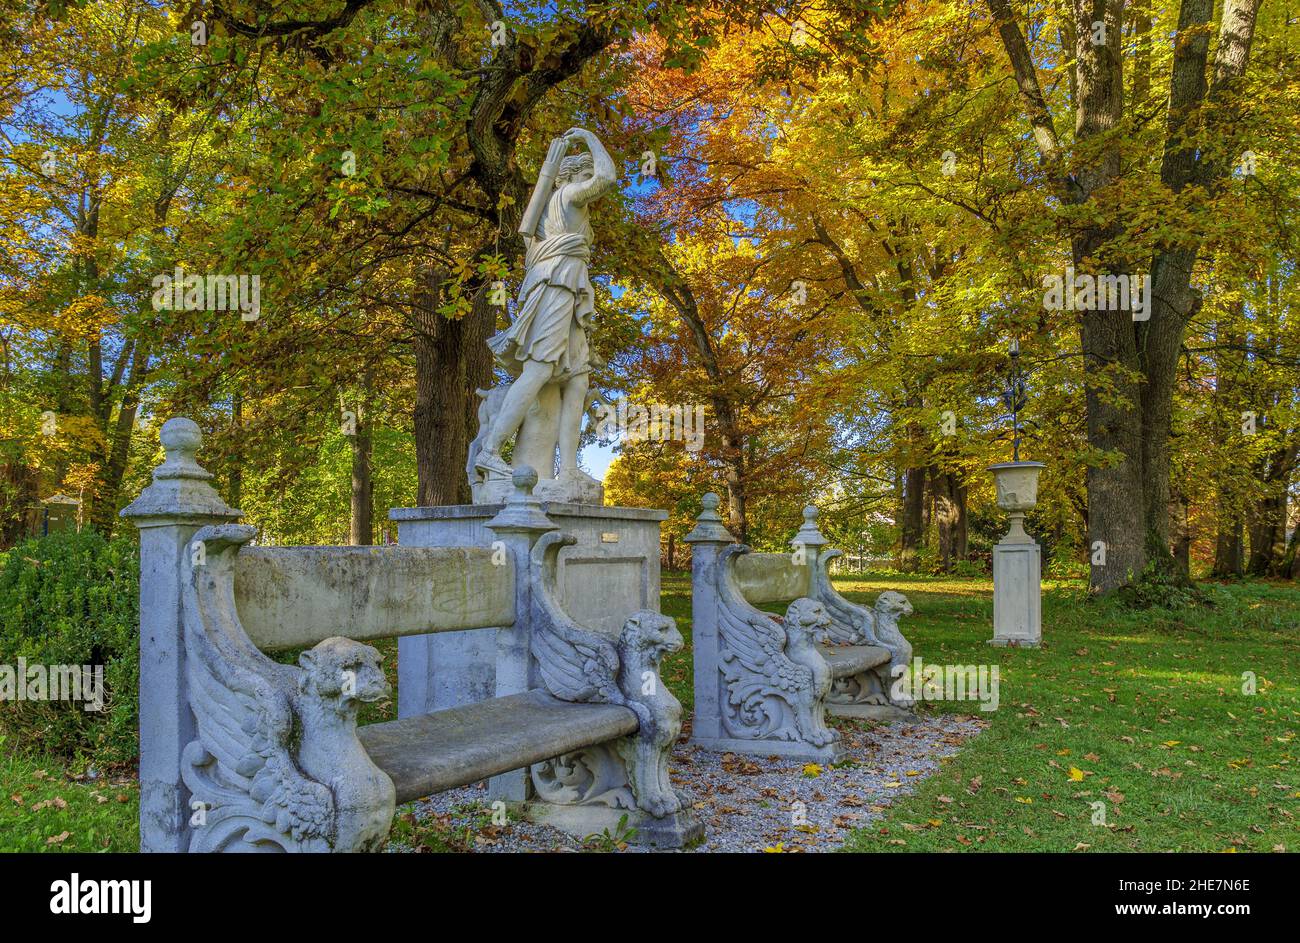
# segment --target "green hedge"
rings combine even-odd
[[[133,535],[108,541],[90,530],[79,533],[63,532],[27,541],[0,556],[0,666],[17,667],[20,656],[30,665],[102,665],[106,691],[103,711],[87,711],[80,702],[0,700],[0,730],[7,750],[88,760],[104,767],[133,762],[137,754],[138,636],[138,545]]]

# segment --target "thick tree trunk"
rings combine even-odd
[[[923,536],[923,519],[926,473],[924,468],[906,468],[903,473],[903,486],[904,492],[900,542],[899,569],[904,572],[915,572],[921,563],[919,557]]]
[[[471,312],[460,319],[450,319],[438,313],[445,273],[435,268],[425,269],[413,301],[414,342],[416,366],[416,397],[414,417],[419,506],[438,506],[471,503],[471,492],[466,470],[469,443],[477,432],[478,390],[492,385],[492,359],[486,344],[495,327],[497,309],[488,304],[486,288],[477,292]]]
[[[745,462],[744,458],[743,441],[736,433],[733,426],[723,431],[721,437],[724,455],[725,475],[728,503],[728,522],[739,543],[746,543],[748,539],[748,529]]]
[[[415,398],[413,416],[417,473],[416,506],[432,506],[437,504],[434,485],[439,473],[438,456],[433,447],[436,397],[435,387],[439,363],[435,335],[417,329],[413,336],[413,345],[415,356]]]
[[[1244,572],[1243,533],[1243,523],[1241,515],[1235,506],[1235,502],[1225,489],[1221,488],[1219,494],[1218,518],[1214,561],[1211,575],[1216,578],[1240,578]]]
[[[457,355],[462,328],[439,313],[446,272],[436,267],[427,267],[418,274],[416,290],[412,300],[413,339],[416,369],[416,393],[413,419],[416,444],[417,478],[417,506],[437,506],[459,503],[460,493],[457,482],[465,476],[463,456],[459,469],[449,467],[448,447],[454,459],[457,444],[461,444],[467,456],[467,441],[457,443],[464,435],[465,390],[462,361]]]
[[[1252,510],[1249,533],[1250,541],[1250,555],[1246,573],[1252,576],[1262,577],[1274,574],[1284,558],[1286,549],[1286,494],[1272,493],[1260,499]]]
[[[961,483],[958,475],[950,471],[941,472],[937,467],[931,466],[930,485],[934,500],[934,519],[937,526],[939,562],[943,573],[950,574],[956,562],[965,559],[966,551],[965,488]]]

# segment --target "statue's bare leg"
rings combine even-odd
[[[589,382],[588,374],[584,372],[571,377],[565,384],[562,395],[558,445],[560,457],[560,477],[578,472],[577,457],[582,419],[586,411],[586,399]]]
[[[551,379],[553,371],[551,364],[529,360],[525,362],[520,376],[512,383],[494,423],[486,438],[478,457],[479,467],[491,469],[503,465],[500,456],[500,450],[505,441],[517,431],[544,385]]]
[[[546,383],[538,394],[535,408],[528,411],[516,437],[513,453],[513,464],[517,467],[524,463],[531,466],[537,473],[541,482],[555,477],[555,456],[561,401],[560,383]]]

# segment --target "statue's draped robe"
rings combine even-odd
[[[589,223],[584,220],[579,231],[568,231],[563,210],[563,188],[557,188],[550,198],[544,223],[544,237],[533,241],[525,256],[526,273],[520,289],[518,312],[512,326],[488,340],[488,344],[499,364],[512,375],[518,376],[526,359],[552,365],[553,379],[560,381],[590,371],[590,351],[587,332],[594,310],[594,299],[588,271],[593,235]]]

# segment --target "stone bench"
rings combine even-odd
[[[833,588],[826,565],[841,552],[829,549],[816,524],[816,508],[804,508],[804,523],[792,542],[793,554],[754,553],[734,540],[717,515],[718,495],[705,494],[702,512],[686,541],[692,544],[692,631],[695,666],[695,711],[691,741],[710,749],[835,763],[844,756],[836,732],[825,725],[825,713],[859,718],[892,719],[909,716],[911,701],[890,696],[894,672],[910,667],[912,648],[898,629],[898,618],[913,611],[903,594],[883,592],[871,611],[846,600]],[[783,619],[756,608],[771,603],[789,603]]]
[[[615,827],[624,815],[640,842],[676,847],[702,836],[702,830],[668,780],[668,754],[680,731],[681,706],[659,679],[659,660],[683,645],[673,620],[648,610],[631,614],[617,634],[592,631],[569,619],[555,599],[556,554],[573,540],[557,532],[530,491],[537,478],[529,469],[515,473],[515,494],[487,526],[505,548],[249,547],[255,529],[233,523],[240,514],[223,504],[194,458],[201,440],[191,421],[173,418],[161,431],[167,458],[139,499],[122,512],[141,528],[140,825],[142,851],[369,851],[383,847],[398,803],[489,779],[489,796],[516,803],[526,815],[584,835]],[[451,709],[358,728],[359,707],[390,696],[379,653],[365,640],[474,629],[497,632],[496,697]],[[266,654],[302,648],[296,665],[279,663]]]

